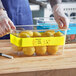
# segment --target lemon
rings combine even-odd
[[[48,30],[45,32],[51,32],[53,34],[56,32],[53,30]]]
[[[52,37],[54,35],[50,32],[46,32],[42,34],[42,37]]]
[[[20,32],[19,37],[24,38],[29,38],[30,36],[26,33],[21,33]]]
[[[41,37],[41,33],[37,32],[33,32],[33,37]]]
[[[54,36],[56,37],[63,36],[63,34],[59,31],[55,33]]]
[[[52,55],[57,53],[59,48],[59,46],[48,46],[47,49],[48,54]]]
[[[23,49],[23,53],[27,56],[32,56],[35,52],[35,48],[33,47],[24,47]]]
[[[18,37],[19,37],[19,33],[13,33],[13,35],[17,36]]]
[[[25,30],[27,31],[23,31],[20,33],[26,33],[30,36],[33,36],[33,32],[29,30]]]
[[[47,50],[47,47],[45,46],[37,46],[39,47],[36,46],[35,48],[37,56],[38,55],[45,55]]]
[[[16,51],[22,51],[23,48],[21,47],[17,47],[19,46],[12,45],[13,50]]]

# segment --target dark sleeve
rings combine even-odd
[[[0,1],[0,8],[4,9],[3,5],[1,0]]]
[[[57,4],[61,4],[62,0],[47,0],[50,2],[51,6],[52,7]]]

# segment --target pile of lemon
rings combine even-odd
[[[23,53],[27,56],[31,56],[35,54],[38,55],[46,55],[47,53],[51,55],[56,54],[58,52],[59,46],[55,45],[56,46],[52,45],[54,46],[40,46],[26,47],[21,47],[13,46],[13,48],[15,51],[19,51],[17,52],[23,51]],[[56,32],[52,30],[49,30],[43,33],[38,32],[34,32],[30,31],[26,30],[28,31],[23,31],[18,34],[19,33],[16,34],[15,32],[15,35],[21,38],[25,38],[36,37],[56,37],[63,36],[63,35],[60,31]]]

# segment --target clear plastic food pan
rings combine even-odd
[[[38,55],[42,56],[43,55],[51,55],[62,54],[64,49],[65,42],[66,36],[66,31],[68,30],[64,29],[55,28],[54,30],[54,28],[48,29],[47,28],[43,29],[39,29],[37,28],[41,27],[45,25],[18,25],[17,24],[16,29],[13,33],[10,34],[10,41],[12,44],[12,49],[17,52],[21,52],[25,55],[27,56],[31,56],[34,55],[34,56]],[[57,25],[55,26],[57,27]]]

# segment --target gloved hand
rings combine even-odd
[[[5,11],[2,9],[0,9],[0,37],[4,36],[5,35],[10,32],[10,31],[15,29],[15,27],[13,23],[8,17],[6,11]]]
[[[59,28],[64,29],[68,28],[69,24],[69,20],[64,13],[63,9],[61,5],[62,4],[57,4],[53,6],[53,11],[54,17],[59,26]]]

